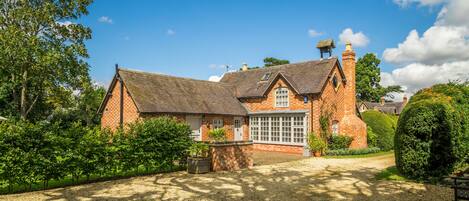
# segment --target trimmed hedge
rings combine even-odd
[[[377,153],[381,151],[381,149],[377,147],[370,147],[372,148],[356,149],[344,149],[330,150],[326,150],[326,155],[331,156],[350,155],[361,155],[366,154]]]
[[[451,83],[447,84],[436,85],[431,88],[422,90],[414,95],[402,113],[399,120],[395,138],[395,150],[396,164],[399,171],[404,175],[411,178],[420,179],[428,179],[428,177],[441,177],[453,172],[456,167],[463,166],[469,162],[469,131],[468,127],[469,103],[469,88],[467,84],[455,84]]]
[[[25,188],[31,190],[31,186],[40,183],[46,188],[50,180],[61,180],[71,177],[77,182],[80,178],[101,177],[111,177],[130,172],[138,172],[139,167],[144,167],[148,171],[158,171],[171,169],[179,166],[178,162],[185,162],[184,157],[192,142],[189,136],[191,131],[189,126],[169,118],[158,118],[132,124],[125,131],[119,130],[113,133],[95,128],[83,127],[77,122],[66,128],[62,128],[56,124],[41,122],[35,124],[23,121],[13,122],[0,122],[0,163],[0,187],[6,184],[10,193],[13,186]]]
[[[343,135],[333,135],[329,137],[328,142],[328,149],[334,150],[341,149],[348,149],[351,144],[353,139],[354,138],[349,136]]]
[[[378,111],[370,110],[369,111],[363,112],[362,115],[364,122],[370,127],[372,132],[377,135],[374,143],[372,139],[368,139],[369,142],[371,142],[371,147],[375,146],[380,148],[381,150],[386,151],[393,149],[394,145],[394,135],[397,121],[390,115],[385,114]]]

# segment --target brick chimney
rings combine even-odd
[[[385,97],[381,97],[380,100],[381,107],[382,106],[384,106],[385,102]]]
[[[356,68],[355,65],[356,63],[355,58],[356,54],[352,48],[352,44],[348,42],[345,47],[345,51],[342,54],[342,65],[346,80],[346,84],[344,97],[345,115],[355,115],[356,113],[356,108],[355,77],[356,77],[355,72]]]
[[[403,97],[403,105],[405,106],[407,104],[408,100],[407,96],[405,94]]]

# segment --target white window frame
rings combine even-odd
[[[250,136],[249,134],[251,140],[256,143],[276,144],[289,145],[306,145],[307,141],[308,124],[307,123],[307,115],[303,114],[278,114],[274,115],[258,115],[250,116],[249,126]],[[272,117],[279,118],[278,123],[278,128],[279,136],[273,136],[272,135]],[[302,130],[302,138],[301,136],[302,142],[298,142],[298,137],[295,138],[295,134],[298,135],[298,130]],[[284,140],[283,132],[288,131],[290,142]],[[268,136],[264,136],[262,139],[262,134],[265,134],[266,130]],[[298,122],[298,118],[303,118],[301,123]],[[278,137],[278,141],[273,141],[272,138],[276,138]],[[284,125],[287,125],[287,130],[284,129]],[[269,129],[264,129],[267,125]],[[297,121],[295,123],[295,116]],[[262,124],[264,120],[264,127]],[[284,122],[287,120],[289,122]]]
[[[275,107],[289,107],[289,89],[286,87],[280,87],[275,90]]]
[[[224,123],[222,118],[216,118],[218,119],[213,119],[212,121],[212,125],[213,129],[224,128]]]

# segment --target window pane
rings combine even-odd
[[[304,141],[304,117],[302,116],[296,116],[294,117],[293,118],[293,127],[294,125],[293,134],[293,142],[296,143],[303,143]]]
[[[223,128],[223,119],[214,119],[212,123],[213,123],[213,127],[214,129]]]
[[[288,107],[288,89],[286,88],[278,88],[275,93],[275,103],[276,107]]]
[[[251,125],[251,130],[250,128],[251,135],[251,139],[255,141],[259,140],[259,131],[258,124],[259,126],[258,117],[251,117],[250,123]]]
[[[280,141],[280,117],[271,117],[271,141],[278,142]]]
[[[282,142],[291,142],[291,117],[289,116],[286,116],[282,117]]]
[[[269,139],[269,117],[261,117],[260,120],[260,141],[268,141]]]

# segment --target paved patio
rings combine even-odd
[[[301,156],[303,155],[286,153],[277,152],[261,151],[255,150],[253,154],[254,164],[254,166],[265,165],[269,165],[273,164],[286,162],[299,160],[308,158],[306,157]]]

